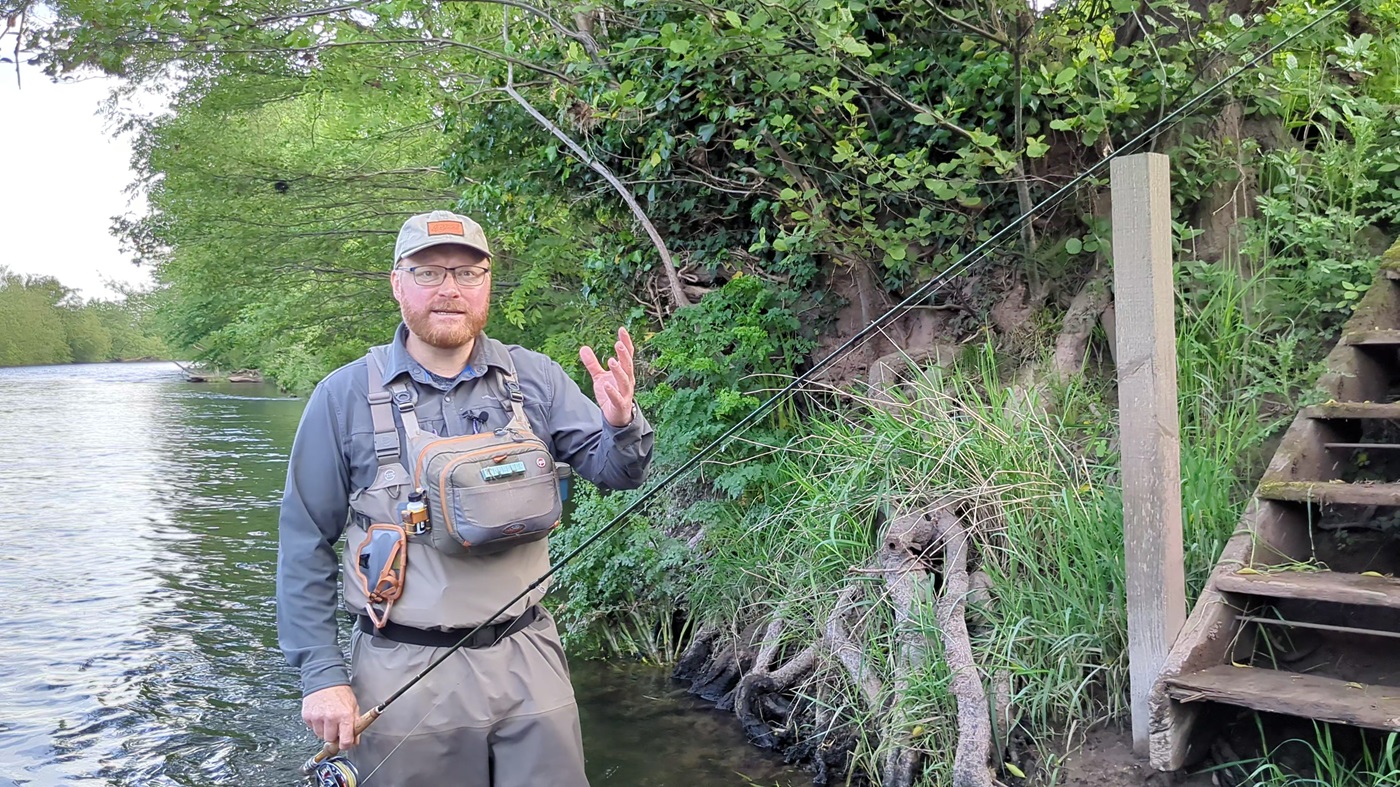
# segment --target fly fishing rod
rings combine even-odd
[[[866,326],[788,384],[650,488],[642,492],[615,517],[564,556],[482,623],[476,626],[383,701],[360,716],[353,728],[357,737],[393,703],[448,658],[474,639],[476,634],[533,591],[637,511],[643,504],[728,445],[729,441],[753,425],[841,357],[859,347],[900,316],[981,261],[998,244],[1035,215],[1060,203],[1083,183],[1101,173],[1113,160],[1138,149],[1141,145],[1209,99],[1240,76],[1342,10],[1356,4],[1360,0],[1344,0],[1228,74],[1088,168],[996,232]],[[357,787],[356,768],[338,754],[340,750],[336,743],[328,743],[304,764],[302,771],[319,787]]]

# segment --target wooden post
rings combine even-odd
[[[1171,210],[1168,156],[1148,152],[1116,159],[1111,164],[1112,224],[1125,543],[1131,708],[1134,749],[1143,756],[1149,752],[1149,695],[1186,617],[1175,340]]]

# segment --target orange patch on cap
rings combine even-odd
[[[464,224],[459,221],[435,221],[427,223],[427,233],[430,235],[441,235],[448,234],[461,236],[465,234]]]

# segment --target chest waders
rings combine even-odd
[[[547,535],[561,523],[562,507],[561,485],[571,472],[568,465],[555,462],[547,444],[534,433],[524,412],[524,397],[506,347],[496,347],[507,369],[492,368],[476,385],[498,384],[497,397],[511,416],[504,427],[482,433],[474,420],[472,434],[440,436],[419,427],[414,388],[402,381],[385,385],[382,375],[388,348],[373,347],[366,358],[368,396],[378,468],[370,486],[352,493],[342,565],[345,609],[357,615],[362,633],[433,647],[484,647],[523,629],[537,619],[538,603],[548,587],[533,582],[524,594],[515,591],[549,570]],[[358,782],[354,766],[329,746],[303,766],[316,785],[351,787]],[[357,736],[414,680],[398,693],[361,717],[355,726]]]

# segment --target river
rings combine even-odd
[[[136,363],[0,369],[0,527],[0,787],[71,785],[294,785],[298,767],[318,746],[300,720],[298,682],[276,647],[273,600],[277,510],[289,447],[304,403],[259,384],[190,384],[172,363]],[[655,667],[573,662],[591,784],[713,787],[756,784],[795,787],[811,780],[747,745],[730,717],[701,707]]]

